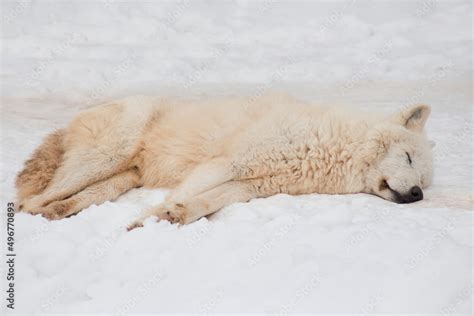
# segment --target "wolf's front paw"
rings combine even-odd
[[[186,224],[186,217],[187,211],[183,204],[177,203],[168,202],[160,205],[145,212],[145,214],[139,219],[135,221],[127,227],[128,232],[129,231],[139,227],[143,227],[143,223],[145,219],[151,216],[158,216],[158,221],[163,220],[168,221],[173,224]]]
[[[177,203],[164,203],[157,207],[155,215],[158,216],[159,220],[166,220],[173,224],[186,224],[186,215],[187,211],[183,204]]]
[[[127,226],[127,231],[130,231],[136,228],[143,227],[143,222],[142,220],[138,220],[132,223]]]

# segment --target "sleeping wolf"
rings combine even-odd
[[[422,189],[430,184],[432,176],[432,156],[430,143],[422,132],[431,109],[425,105],[414,105],[389,116],[371,115],[310,105],[288,96],[263,96],[257,99],[233,98],[210,101],[193,101],[137,96],[101,105],[78,114],[67,127],[48,136],[19,174],[16,181],[20,209],[35,214],[41,214],[50,219],[60,219],[74,214],[91,205],[114,199],[129,190],[141,186],[150,188],[167,187],[172,189],[165,202],[146,211],[130,228],[141,226],[145,218],[153,215],[173,223],[187,224],[235,202],[244,202],[257,197],[266,197],[280,193],[294,194],[322,193],[326,194],[369,193],[397,203],[410,203],[423,199]]]

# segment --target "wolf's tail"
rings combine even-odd
[[[21,205],[24,200],[34,195],[40,194],[48,185],[55,173],[56,169],[60,166],[64,153],[64,147],[63,142],[65,133],[65,129],[59,129],[47,136],[42,143],[33,153],[30,159],[26,161],[23,169],[17,176],[15,184],[17,189],[17,200],[21,210]]]

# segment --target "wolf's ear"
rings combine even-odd
[[[422,131],[431,111],[431,107],[427,105],[421,104],[410,106],[406,108],[395,114],[392,118],[396,122],[404,126],[408,129],[412,131],[420,132]]]

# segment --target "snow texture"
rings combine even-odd
[[[268,90],[282,90],[312,101],[351,106],[361,110],[393,112],[409,103],[424,102],[434,106],[426,131],[435,143],[435,183],[425,191],[425,201],[401,206],[364,194],[341,196],[316,195],[293,196],[281,195],[231,205],[207,219],[182,227],[147,221],[145,227],[127,233],[124,228],[140,211],[163,200],[167,190],[134,189],[116,201],[92,206],[75,216],[52,223],[41,217],[20,213],[15,216],[16,260],[16,311],[26,313],[74,312],[111,312],[115,313],[166,312],[202,313],[225,312],[289,313],[298,312],[379,313],[472,313],[473,280],[472,275],[473,227],[472,1],[343,1],[283,2],[275,1],[175,2],[129,1],[3,1],[2,39],[1,180],[2,221],[6,219],[6,202],[14,200],[14,178],[31,152],[48,132],[63,125],[81,109],[118,96],[140,93],[197,97],[230,94],[258,95]],[[0,266],[4,287],[5,263]],[[2,252],[6,233],[2,228]]]

